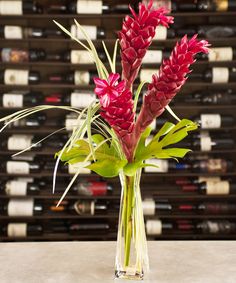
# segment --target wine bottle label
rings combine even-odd
[[[163,54],[161,50],[148,50],[145,55],[143,59],[143,63],[149,64],[150,63],[161,63],[162,61]]]
[[[228,195],[230,192],[230,185],[228,181],[218,181],[220,182],[207,181],[206,184],[206,191],[207,195]]]
[[[144,216],[145,215],[155,215],[155,201],[152,199],[145,199],[145,201],[144,199],[142,203],[143,209]]]
[[[71,63],[74,64],[90,64],[94,63],[94,61],[92,57],[88,51],[86,50],[71,50]]]
[[[22,27],[18,26],[6,26],[8,25],[4,26],[4,37],[7,39],[22,39],[23,37],[23,32]]]
[[[27,148],[31,146],[32,144],[32,140],[33,136],[31,135],[12,135],[12,136],[8,138],[8,141],[7,146],[8,150],[22,150]]]
[[[220,128],[221,126],[221,118],[220,114],[201,114],[200,118],[201,120],[201,126],[203,129]]]
[[[90,76],[89,72],[85,71],[75,71],[74,74],[74,79],[75,85],[88,85],[90,81]]]
[[[27,235],[27,223],[11,223],[7,225],[7,236],[10,237],[26,237]]]
[[[7,173],[12,174],[29,174],[30,172],[30,170],[29,163],[21,161],[7,161],[6,165],[6,169]]]
[[[152,75],[158,72],[160,70],[152,69],[141,69],[140,74],[140,81],[144,82],[143,81],[151,82],[152,78]]]
[[[10,48],[3,48],[1,52],[1,57],[3,62],[12,62],[12,63],[27,62],[28,60],[28,52],[23,50],[14,49]]]
[[[71,96],[71,105],[72,107],[85,108],[89,106],[90,104],[96,100],[96,95],[95,97],[94,93],[72,93]]]
[[[229,69],[224,67],[213,67],[212,70],[212,82],[215,83],[227,83],[229,80]]]
[[[91,201],[78,201],[74,204],[74,208],[77,213],[77,214],[81,215],[86,214],[94,215],[95,213],[95,202],[93,201],[89,202]]]
[[[6,184],[5,190],[7,195],[20,196],[27,195],[27,182],[22,181],[18,181],[10,180],[12,181],[8,181]]]
[[[207,168],[208,172],[225,172],[227,168],[227,166],[225,162],[223,161],[225,160],[219,159],[208,159],[207,164]]]
[[[216,10],[219,11],[227,11],[229,6],[229,2],[232,0],[216,0],[214,1],[216,5]]]
[[[21,1],[0,1],[0,14],[3,15],[22,15],[23,13],[22,3],[23,1],[19,0]]]
[[[168,172],[168,160],[156,159],[149,159],[144,163],[151,164],[159,167],[150,166],[146,167],[145,168],[145,172],[155,172],[164,173]]]
[[[208,54],[209,61],[232,61],[233,59],[233,48],[231,47],[219,47],[215,48],[210,48],[209,51],[209,56]]]
[[[77,14],[102,14],[102,1],[92,0],[77,0]]]
[[[71,117],[69,116],[67,117],[66,118],[65,123],[65,127],[67,131],[72,131],[75,127],[79,127],[82,126],[83,122],[84,124],[85,119],[81,119],[77,120],[79,119],[75,117]]]
[[[87,168],[81,168],[77,166],[79,165],[73,164],[75,165],[69,164],[68,167],[68,173],[71,174],[76,174],[79,170],[80,174],[90,174],[91,172],[91,170]]]
[[[211,137],[207,136],[201,136],[200,139],[200,146],[202,151],[211,151],[212,147],[212,144]]]
[[[4,83],[7,85],[28,85],[29,70],[20,70],[6,69],[4,73]]]
[[[23,106],[23,94],[8,93],[4,93],[6,94],[3,94],[2,103],[3,103],[3,107],[6,108],[22,108]]]
[[[97,26],[95,26],[83,25],[83,27],[86,32],[91,40],[96,40],[97,38]],[[84,34],[82,33],[80,29],[78,29],[76,25],[72,25],[71,28],[71,32],[72,36],[74,36],[81,40],[85,40]]]
[[[198,178],[198,182],[209,182],[207,181],[212,182],[220,182],[221,180],[221,178],[219,177],[209,177],[201,176],[199,177]]]
[[[167,39],[167,28],[163,26],[159,25],[156,29],[155,31],[155,35],[153,39],[154,40],[163,40]]]
[[[33,211],[34,203],[33,199],[29,198],[27,199],[11,199],[8,204],[8,211],[7,211],[9,216],[31,216],[33,215]]]
[[[158,8],[164,7],[168,10],[171,11],[171,0],[154,0],[153,3],[153,7]],[[149,0],[143,0],[142,2],[143,4],[147,5],[149,4]]]
[[[77,190],[78,194],[90,196],[95,196],[106,195],[107,191],[107,184],[104,182],[90,182],[88,183],[80,183],[77,188]]]
[[[146,230],[148,235],[161,235],[162,233],[162,224],[161,220],[147,220],[146,225]]]
[[[207,224],[209,233],[216,234],[219,232],[219,226],[217,222],[209,221],[207,221]]]

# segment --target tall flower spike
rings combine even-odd
[[[169,59],[164,61],[160,68],[159,75],[153,75],[152,80],[148,87],[148,90],[144,98],[144,101],[137,120],[134,131],[134,136],[135,136],[133,140],[137,141],[139,139],[140,135],[151,122],[156,118],[162,114],[165,108],[179,91],[184,84],[187,79],[187,75],[192,71],[189,68],[191,64],[195,62],[194,56],[199,52],[208,53],[208,49],[209,45],[207,41],[203,40],[199,41],[197,39],[197,35],[194,35],[189,41],[186,35],[177,43]]]
[[[134,126],[134,120],[133,105],[132,94],[130,90],[125,89],[125,84],[124,80],[118,83],[120,76],[119,74],[110,74],[107,81],[95,77],[94,81],[96,86],[95,91],[99,98],[101,106],[101,115],[109,124],[114,130],[118,137],[121,144],[126,155],[127,159],[129,159],[129,148],[131,143],[131,136]]]
[[[157,9],[153,9],[152,4],[153,1],[150,1],[147,7],[143,4],[139,3],[139,12],[137,15],[134,10],[130,7],[131,12],[134,17],[126,16],[124,23],[123,21],[122,29],[119,33],[120,44],[121,48],[121,61],[123,69],[122,76],[126,83],[126,88],[130,89],[137,75],[143,59],[149,46],[150,46],[155,35],[156,28],[159,24],[168,27],[168,23],[173,23],[173,17],[166,16],[167,10],[163,8]]]

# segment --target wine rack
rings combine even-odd
[[[61,195],[63,190],[56,190],[56,194],[52,194],[52,180],[53,170],[52,166],[25,174],[6,173],[4,167],[0,166],[0,241],[51,241],[82,240],[115,240],[118,220],[118,209],[120,189],[118,179],[104,180],[93,174],[82,174],[80,180],[81,185],[84,181],[107,182],[113,189],[111,193],[100,195],[88,195],[69,193],[65,200],[70,206],[77,201],[103,202],[108,206],[103,213],[95,214],[78,214],[65,211],[55,211],[51,208]],[[193,165],[193,160],[200,160],[214,158],[232,160],[234,168],[229,171],[210,172],[206,170],[199,172],[195,170],[182,170],[163,172],[144,172],[141,186],[143,199],[151,199],[152,203],[164,205],[164,209],[156,208],[152,214],[145,216],[146,223],[150,220],[161,220],[163,225],[162,234],[148,233],[148,239],[167,240],[236,239],[236,211],[228,205],[236,206],[236,194],[230,191],[226,194],[208,194],[200,188],[198,183],[192,184],[193,190],[185,191],[182,184],[177,184],[178,180],[195,181],[199,176],[208,177],[220,177],[232,184],[236,184],[236,145],[231,148],[214,148],[207,152],[197,148],[182,161]],[[94,71],[96,66],[89,64],[73,64],[69,61],[50,61],[45,59],[40,61],[10,62],[1,62],[0,73],[8,69],[36,71],[40,73],[40,80],[37,84],[19,85],[6,85],[0,76],[0,105],[1,117],[26,107],[7,108],[1,103],[3,94],[13,91],[41,92],[43,97],[59,94],[63,97],[70,94],[74,89],[79,92],[93,91],[94,85],[76,85],[67,82],[53,83],[48,80],[52,74],[66,74],[73,71]],[[65,1],[56,1],[38,0],[44,11],[40,14],[29,13],[22,15],[0,15],[0,28],[7,25],[59,30],[53,22],[53,18],[69,29],[75,17],[82,25],[92,25],[104,28],[105,32],[105,39],[98,39],[93,41],[96,47],[102,51],[102,40],[111,52],[116,41],[116,32],[120,29],[124,13],[97,14],[71,14],[67,13],[55,14],[47,12],[51,4],[63,5]],[[185,97],[189,97],[192,92],[203,92],[206,96],[211,92],[223,92],[230,89],[232,95],[236,96],[236,80],[224,83],[214,83],[202,80],[194,81],[190,79],[170,105],[177,115],[181,117],[196,117],[203,113],[207,114],[212,113],[223,115],[231,115],[236,120],[236,103],[207,104],[201,103],[185,103]],[[0,35],[0,48],[14,48],[27,50],[42,49],[47,53],[60,54],[66,50],[81,49],[79,45],[64,35],[53,37],[4,38]],[[178,11],[172,14],[175,18],[175,30],[190,26],[199,27],[203,25],[220,26],[234,26],[236,31],[236,11]],[[4,148],[3,143],[9,136],[17,134],[32,135],[43,137],[61,128],[66,113],[60,110],[46,111],[47,121],[39,127],[10,127],[0,134],[0,154],[1,164],[12,159],[11,155],[18,151]],[[23,196],[7,194],[5,189],[7,181],[17,178],[27,178],[33,178],[35,183],[45,180],[44,186],[40,188],[37,194]],[[6,204],[13,199],[23,200],[30,197],[34,204],[39,203],[43,208],[42,213],[29,216],[7,215]],[[198,59],[193,68],[194,73],[202,74],[208,69],[219,67],[235,68],[236,57],[229,61],[211,61]],[[26,223],[40,227],[41,232],[37,234],[28,234],[24,236],[9,235],[3,228],[12,223]],[[54,162],[54,154],[59,148],[42,147],[39,151],[33,148],[26,156],[34,156],[38,163]],[[213,47],[231,47],[236,51],[236,34],[230,37],[216,36],[208,40]],[[236,127],[235,123],[214,129],[215,135],[220,139],[223,134],[230,134],[230,138],[236,141]],[[153,41],[152,49],[172,49],[178,37]],[[63,170],[58,173],[57,184],[65,188],[72,176]],[[148,63],[142,67],[155,70],[161,65]],[[205,208],[200,210],[200,204],[212,203],[214,208]],[[73,225],[82,225],[84,230],[72,231]],[[60,136],[70,134],[65,129],[56,133]],[[171,116],[165,112],[165,120],[174,121]],[[92,224],[102,224],[103,228],[96,227],[91,230]],[[109,0],[105,2],[114,6],[114,1]],[[222,204],[217,209],[213,204]],[[119,62],[116,69],[121,70]],[[119,1],[125,5],[128,1]],[[130,1],[132,5],[138,1]],[[210,136],[213,131],[209,129]],[[226,208],[221,206],[226,203]],[[171,209],[167,210],[168,204]],[[185,3],[179,0],[178,3]]]

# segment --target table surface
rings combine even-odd
[[[113,280],[115,250],[116,242],[35,242],[33,243],[0,243],[0,283],[106,283],[141,282],[137,281]],[[145,276],[144,283],[236,283],[236,241],[156,241],[148,243],[151,269],[148,275]]]

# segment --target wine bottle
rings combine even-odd
[[[17,179],[13,179],[5,182],[5,184],[2,184],[0,187],[3,192],[7,195],[12,196],[21,196],[32,195],[36,195],[40,193],[40,184],[33,182],[29,182],[26,180]]]
[[[200,124],[202,130],[203,129],[214,129],[228,127],[234,125],[234,117],[229,115],[214,114],[210,113],[208,114],[200,114],[200,117],[193,118],[196,123]]]
[[[185,192],[197,192],[201,194],[214,195],[223,195],[236,194],[236,184],[230,182],[226,180],[218,181],[211,180],[207,180],[198,184],[186,184],[182,186],[182,190]]]
[[[39,215],[43,213],[43,205],[37,201],[31,198],[20,199],[14,198],[12,198],[2,207],[3,213],[9,216],[28,216]]]
[[[68,10],[70,13],[77,14],[104,14],[112,12],[116,11],[115,10],[115,8],[112,10],[110,5],[107,4],[102,1],[96,0],[90,0],[86,1],[82,0],[78,0],[74,1],[70,1],[70,2],[68,5]]]
[[[19,108],[31,106],[35,106],[40,104],[43,102],[43,98],[42,93],[38,92],[17,91],[16,91],[12,91],[12,92],[3,93],[0,97],[0,105],[5,108]]]
[[[6,139],[1,142],[0,148],[2,149],[9,150],[13,150],[13,151],[26,149],[34,144],[35,145],[31,148],[34,150],[38,150],[42,149],[42,144],[41,142],[37,144],[38,139],[33,136],[34,135],[17,134],[13,134]]]
[[[235,213],[236,211],[236,205],[227,203],[215,202],[202,202],[204,203],[196,204],[181,204],[177,207],[180,212],[187,213],[185,212],[196,213],[217,214],[222,214]]]
[[[88,85],[93,83],[93,79],[96,75],[95,71],[73,71],[75,72],[70,72],[64,75],[53,75],[49,76],[49,81],[52,83],[66,83],[78,85]]]
[[[209,49],[209,53],[198,53],[196,56],[197,59],[210,61],[211,62],[230,61],[235,60],[236,56],[236,50],[235,48],[228,46],[230,47],[219,47],[211,48]]]
[[[177,6],[176,1],[170,0],[154,0],[153,3],[153,7],[155,7],[157,9],[163,7],[167,9],[167,10],[172,12],[176,12],[177,8]],[[142,0],[142,3],[146,5],[147,6],[149,2],[148,0]]]
[[[147,198],[142,201],[143,211],[144,215],[153,215],[158,214],[158,213],[163,211],[164,212],[170,212],[172,209],[172,205],[167,202],[169,201],[165,201],[155,202],[155,200],[151,198]]]
[[[101,223],[97,222],[90,222],[85,223],[81,222],[82,223],[71,224],[69,227],[69,233],[72,234],[78,234],[91,233],[92,231],[98,233],[106,233],[109,231],[110,227],[110,226],[108,223],[104,222]]]
[[[197,3],[197,9],[202,12],[207,11],[217,11],[221,12],[226,11],[235,11],[236,9],[236,4],[234,0],[198,0]]]
[[[169,51],[155,50],[147,50],[147,51],[143,59],[142,63],[145,64],[158,64],[162,62],[163,58],[169,57],[170,56],[170,52]]]
[[[10,25],[6,25],[4,26],[0,26],[0,38],[11,39],[15,39],[32,38],[59,37],[64,36],[63,32],[61,30],[57,29],[49,29],[26,27]]]
[[[175,38],[177,34],[176,35],[176,31],[172,28],[168,28],[161,25],[160,25],[156,28],[155,33],[155,35],[153,39],[154,40],[163,40]]]
[[[8,223],[7,225],[3,226],[1,230],[3,235],[9,237],[23,237],[34,236],[38,236],[43,234],[43,227],[40,225],[31,224],[27,223]]]
[[[219,220],[215,221],[211,220],[207,220],[205,221],[200,222],[202,223],[197,224],[197,229],[203,233],[208,234],[221,234],[219,235],[226,234],[231,234],[236,232],[236,224],[233,222],[232,222],[225,220]]]
[[[34,114],[24,118],[20,119],[16,121],[15,121],[8,125],[8,127],[17,128],[33,128],[37,128],[41,126],[45,123],[46,117],[46,115],[44,114]]]
[[[46,56],[46,52],[42,49],[33,49],[25,50],[27,49],[9,48],[2,48],[1,53],[1,58],[2,62],[9,62],[14,63],[29,62],[40,61],[44,60]]]
[[[201,26],[201,25],[197,27],[196,30],[199,36],[202,37],[209,39],[226,38],[230,37],[234,37],[236,33],[236,26],[232,26],[228,25],[229,26],[219,25],[215,25],[209,26],[211,25]]]
[[[151,220],[147,220],[146,223],[146,231],[147,235],[154,236],[163,235],[161,234],[166,234],[170,233],[173,229],[173,225],[172,223],[164,222],[161,220],[157,219],[153,220],[155,219]]]
[[[4,69],[0,74],[0,83],[2,83],[6,85],[22,85],[35,84],[39,83],[40,79],[40,73],[36,71],[25,70],[15,69]]]
[[[172,171],[172,172],[179,171],[183,171],[191,169],[191,164],[178,162],[180,163],[178,163],[173,161],[158,159],[150,159],[146,160],[147,165],[148,164],[152,164],[158,166],[158,167],[149,166],[144,168],[144,171],[148,173],[156,172],[159,173],[166,173]]]
[[[78,116],[73,114],[70,114],[66,115],[65,119],[62,124],[62,126],[65,126],[65,128],[67,131],[71,131],[76,127],[80,127],[85,123],[85,119],[83,118],[82,118],[78,120]]]
[[[6,1],[2,0],[4,1],[0,1],[0,15],[17,15],[30,14],[32,13],[37,14],[42,13],[42,7],[37,2],[28,0],[27,1],[23,0],[18,0],[13,2],[9,1]]]
[[[82,92],[76,91],[74,92],[73,92],[69,95],[64,97],[64,103],[67,105],[69,105],[76,108],[85,108],[89,106],[92,103],[96,101],[96,95],[92,92],[87,92],[89,91]]]
[[[224,105],[234,104],[236,100],[236,94],[234,94],[230,91],[226,91],[222,90],[224,91],[212,92],[206,92],[208,93],[200,92],[196,92],[190,95],[184,99],[184,102],[189,103],[205,105]]]
[[[207,82],[218,83],[222,83],[235,82],[236,80],[236,68],[218,67],[213,67],[213,68],[206,70],[204,74],[204,80]]]
[[[108,206],[106,201],[98,201],[100,200],[95,201],[91,201],[87,200],[88,201],[80,200],[79,200],[74,203],[75,204],[70,205],[68,209],[70,213],[74,214],[85,215],[93,215],[102,214],[106,214],[108,209]]]
[[[92,57],[87,50],[69,50],[71,51],[67,51],[60,54],[48,54],[46,55],[46,59],[49,61],[60,61],[69,62],[73,64],[93,64],[94,62],[93,58]],[[103,62],[107,60],[105,53],[101,51],[98,50],[97,52],[99,57]]]
[[[20,174],[24,175],[33,173],[37,173],[40,172],[42,166],[40,162],[32,161],[20,161],[10,160],[12,161],[7,161],[2,163],[1,166],[1,171],[10,174]]]
[[[100,181],[96,181],[84,180],[76,184],[72,189],[73,193],[75,193],[79,195],[90,196],[98,196],[111,195],[113,191],[113,187],[105,182]]]
[[[211,159],[195,161],[192,164],[192,170],[195,172],[199,172],[218,173],[224,173],[232,171],[234,167],[234,163],[230,160],[220,159],[215,159],[211,158]]]
[[[106,33],[104,29],[96,26],[88,25],[84,25],[82,26],[88,35],[91,40],[102,39],[103,39],[106,37]],[[85,38],[81,30],[75,25],[71,25],[71,29],[70,30],[72,35],[80,40],[85,40]]]
[[[186,185],[193,185],[197,184],[197,185],[203,182],[211,181],[212,182],[220,182],[222,180],[220,176],[209,177],[207,176],[200,176],[196,178],[177,178],[175,182],[176,185],[181,185],[179,186]]]

